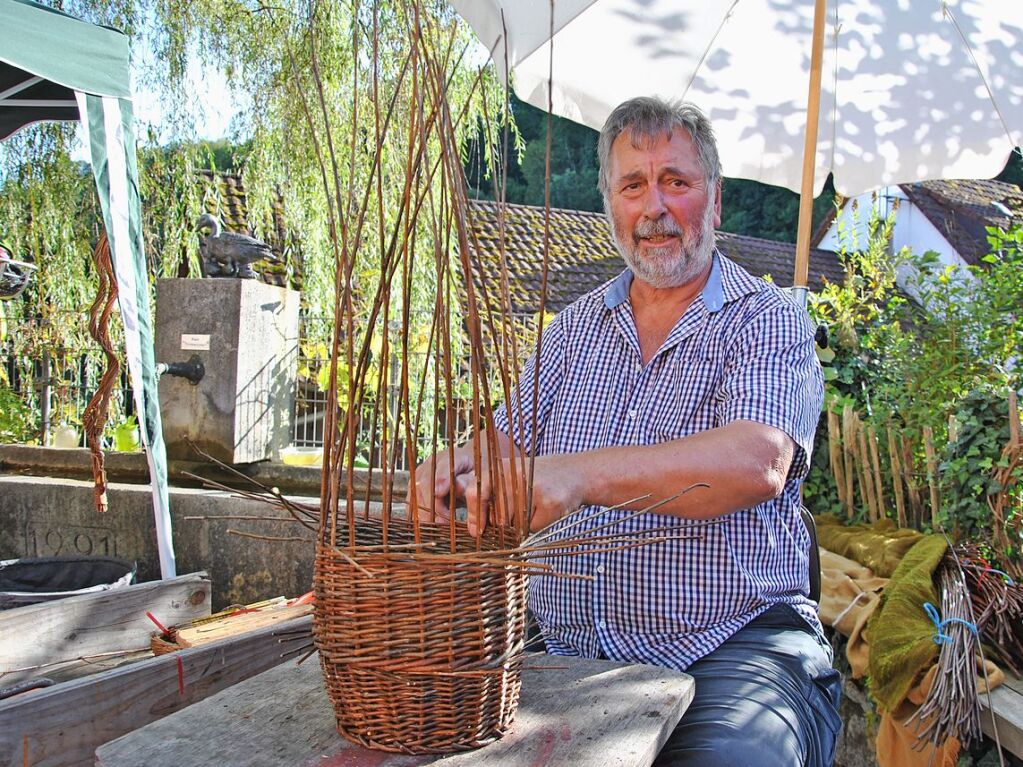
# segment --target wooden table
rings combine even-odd
[[[447,767],[482,765],[506,767],[591,766],[639,767],[650,764],[692,700],[695,683],[689,675],[655,667],[584,659],[538,655],[526,657],[520,706],[510,732],[502,739],[477,751],[444,757],[415,757],[373,751],[354,745],[338,735],[315,656],[299,666],[289,662],[251,678],[180,711],[101,746],[96,752],[96,766],[110,767],[408,767],[435,763]]]

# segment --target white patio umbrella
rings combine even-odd
[[[806,286],[810,202],[832,172],[836,190],[847,197],[884,185],[942,178],[987,178],[1000,172],[1013,148],[1023,143],[1023,1],[1009,0],[552,0],[451,0],[456,10],[471,25],[503,74],[507,63],[515,92],[522,100],[547,110],[549,93],[553,113],[599,129],[612,109],[625,99],[642,94],[685,99],[698,105],[712,118],[720,147],[724,175],[784,186],[802,194],[795,286]]]

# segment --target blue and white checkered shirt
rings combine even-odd
[[[534,576],[529,599],[551,653],[648,663],[683,670],[776,603],[788,603],[820,634],[821,628],[814,603],[808,599],[809,538],[799,515],[800,489],[823,399],[823,380],[814,349],[813,330],[805,313],[777,288],[752,276],[717,252],[708,281],[652,359],[644,367],[628,295],[632,274],[628,271],[564,309],[544,332],[540,366],[536,451],[538,455],[582,451],[612,446],[657,444],[741,420],[760,422],[785,431],[798,447],[783,492],[775,500],[707,522],[647,513],[601,533],[650,530],[650,537],[663,536],[665,524],[688,537],[610,553],[590,553],[547,560],[561,572],[594,576],[594,580]],[[535,355],[526,363],[520,382],[522,418],[509,419],[504,407],[495,412],[495,426],[530,451],[535,447],[531,432]],[[564,532],[562,537],[583,536],[589,530],[630,513],[606,510]],[[586,507],[572,520],[601,510],[597,507]]]

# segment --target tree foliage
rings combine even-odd
[[[272,5],[216,0],[181,3],[158,0],[67,0],[61,9],[86,19],[124,29],[131,37],[133,58],[138,64],[135,88],[160,92],[167,125],[138,125],[144,238],[152,278],[173,277],[181,271],[198,274],[198,241],[193,229],[199,214],[220,204],[195,175],[201,169],[235,170],[243,176],[250,220],[258,237],[269,238],[274,203],[282,198],[285,223],[298,245],[285,252],[291,272],[301,271],[304,310],[311,316],[332,315],[338,258],[330,233],[361,217],[365,224],[347,245],[360,254],[356,270],[359,285],[373,285],[392,228],[393,210],[381,203],[365,211],[363,191],[372,183],[388,193],[400,192],[408,133],[422,106],[402,92],[403,69],[409,59],[410,29],[419,24],[431,30],[429,40],[450,71],[445,96],[457,120],[460,141],[481,125],[484,137],[492,135],[491,124],[508,122],[499,116],[504,102],[495,78],[468,62],[474,39],[444,2],[428,4],[426,18],[412,19],[408,4],[395,0],[368,2],[290,2]],[[22,302],[5,308],[9,325],[42,319],[48,336],[32,348],[22,343],[17,351],[26,361],[58,339],[87,347],[85,310],[95,292],[90,256],[101,225],[89,170],[71,159],[76,146],[72,126],[32,126],[3,148],[3,218],[0,233],[17,252],[41,265],[35,284]],[[234,141],[209,144],[195,140],[197,116],[187,74],[193,59],[222,70],[245,108],[234,125]],[[424,264],[410,279],[416,287],[411,309],[425,315],[437,295],[437,276]],[[341,184],[331,182],[320,161],[330,153],[336,163]],[[373,104],[390,105],[387,127],[373,122]],[[424,226],[412,235],[424,252],[436,247]],[[328,199],[337,204],[338,220],[330,221]],[[160,147],[152,142],[169,134],[173,141]],[[485,141],[481,148],[485,160],[492,155]],[[327,332],[331,322],[310,324]],[[427,206],[422,215],[441,215]]]
[[[551,155],[550,198],[552,207],[603,212],[603,201],[597,188],[598,170],[597,143],[598,131],[553,115],[551,122]],[[798,219],[799,196],[789,190],[749,180],[725,178],[723,182],[722,231],[784,242],[795,242]],[[504,162],[509,171],[504,199],[511,203],[543,206],[545,201],[546,148],[548,116],[546,112],[521,101],[512,94],[510,102],[522,143],[511,147],[509,154],[518,153]],[[477,152],[470,152],[466,164],[467,177],[477,195],[486,199],[496,199],[497,193]],[[829,177],[822,194],[814,200],[813,225],[818,225],[833,207],[834,188]]]

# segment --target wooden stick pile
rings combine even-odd
[[[929,517],[932,523],[936,522],[939,509],[937,463],[934,453],[932,432],[926,426],[923,431],[923,443],[930,446],[926,463],[927,473],[922,473],[917,463],[916,450],[909,431],[898,427],[890,421],[879,433],[875,426],[863,422],[851,405],[845,405],[840,416],[830,403],[827,414],[830,469],[835,479],[840,501],[849,520],[857,518],[859,509],[865,509],[868,521],[894,517],[900,527],[919,527],[927,514],[921,492],[922,481],[926,481],[930,489]]]
[[[941,604],[935,628],[935,641],[939,642],[940,648],[935,677],[925,701],[906,724],[917,724],[918,744],[929,743],[939,748],[950,737],[956,737],[966,749],[981,738],[979,701],[976,681],[977,657],[979,642],[974,623],[969,591],[953,552],[949,552],[939,567],[938,576]]]
[[[979,634],[987,650],[1002,665],[1009,669],[1015,676],[1023,676],[1023,586],[1007,575],[992,567],[979,546],[964,543],[956,549],[970,595]]]

